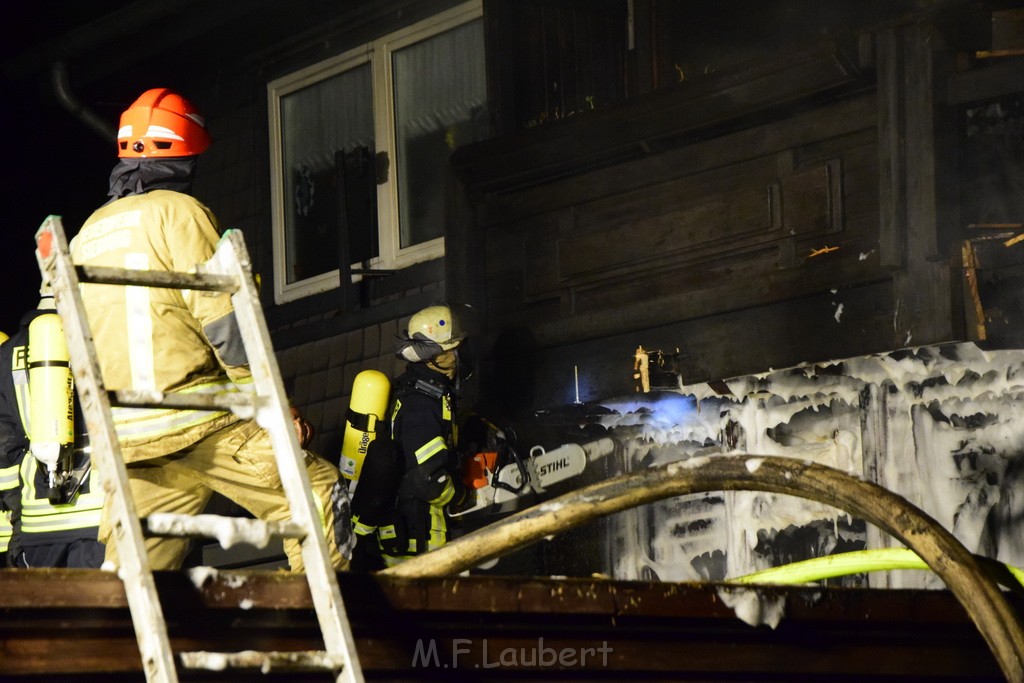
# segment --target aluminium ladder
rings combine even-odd
[[[115,531],[120,569],[148,683],[175,683],[179,677],[143,539],[142,524],[137,515],[111,413],[111,406],[150,407],[210,410],[231,410],[242,419],[254,419],[270,434],[292,520],[274,524],[239,518],[215,518],[217,528],[237,522],[239,537],[266,534],[299,539],[309,588],[326,649],[322,652],[178,653],[183,668],[210,668],[225,661],[229,667],[259,667],[266,671],[297,666],[331,672],[338,683],[362,681],[363,677],[354,647],[354,641],[314,504],[309,478],[287,406],[286,397],[251,271],[251,264],[242,234],[236,230],[226,231],[210,261],[197,265],[195,273],[132,270],[74,265],[59,216],[48,216],[36,234],[36,254],[43,280],[51,284],[57,310],[63,321],[77,391],[106,494],[110,497],[112,525]],[[254,380],[255,392],[231,392],[218,395],[186,395],[147,391],[106,391],[79,287],[80,282],[112,285],[153,287],[230,293]],[[157,535],[211,535],[200,519],[212,517],[159,514],[147,520],[147,532]],[[255,535],[253,525],[263,525]]]

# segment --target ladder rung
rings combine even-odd
[[[169,513],[154,513],[143,520],[145,533],[150,536],[215,538],[223,548],[228,548],[238,543],[245,543],[262,549],[274,538],[285,538],[304,539],[307,534],[302,526],[292,521],[266,521],[241,517],[229,517],[208,514],[194,515],[185,515]]]
[[[234,276],[204,273],[189,273],[169,271],[147,271],[95,266],[75,266],[81,282],[94,284],[131,285],[162,288],[233,293],[239,289],[238,279]]]
[[[344,665],[343,659],[339,657],[332,657],[325,651],[299,651],[289,652],[271,651],[265,652],[249,650],[238,652],[211,652],[205,651],[179,652],[178,656],[183,666],[190,669],[217,671],[229,669],[259,669],[264,674],[279,671],[341,671]]]
[[[256,395],[247,392],[235,391],[225,391],[214,393],[192,393],[188,394],[153,391],[119,390],[109,393],[111,405],[121,407],[190,409],[195,410],[230,410],[243,419],[253,419],[256,411]]]

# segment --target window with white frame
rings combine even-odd
[[[454,190],[449,155],[459,146],[487,137],[483,25],[480,0],[475,0],[268,84],[271,131],[275,299],[279,303],[340,286],[339,265],[346,261],[353,268],[397,269],[442,256],[448,194]]]

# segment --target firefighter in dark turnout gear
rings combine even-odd
[[[0,503],[0,568],[8,567],[8,550],[10,541],[13,531],[13,527],[10,520],[10,511],[4,509]],[[4,476],[0,471],[0,479]]]
[[[10,505],[14,504],[13,498],[16,494],[10,492],[18,490],[19,478],[17,465],[8,464],[4,456],[0,453],[0,568],[8,567],[8,549],[13,530],[11,519],[11,511],[8,501],[10,496]],[[10,339],[6,333],[0,332],[0,344]]]
[[[369,452],[352,500],[353,526],[358,537],[353,569],[371,570],[394,565],[412,556],[441,547],[449,540],[450,512],[460,510],[469,503],[470,494],[459,477],[454,421],[458,388],[459,348],[465,338],[447,305],[429,307],[413,315],[397,355],[409,362],[404,373],[394,383],[390,421],[391,439],[378,437],[375,451]]]
[[[19,331],[0,346],[0,482],[15,483],[3,493],[3,506],[10,510],[13,529],[8,555],[8,565],[18,567],[100,568],[104,558],[104,545],[98,541],[98,530],[104,495],[90,461],[81,415],[76,401],[76,425],[82,434],[76,438],[76,448],[72,457],[72,475],[60,500],[51,501],[47,468],[32,455],[28,433],[30,409],[28,351],[30,323],[39,316],[54,313],[52,296],[45,292],[37,309],[29,312],[22,318]]]

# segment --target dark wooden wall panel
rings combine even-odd
[[[877,277],[874,265],[860,260],[856,250],[850,249],[805,261],[799,268],[780,270],[777,264],[777,252],[772,249],[760,249],[696,263],[688,268],[651,274],[639,272],[632,278],[605,284],[573,288],[574,314],[605,314],[608,328],[628,329],[626,321],[636,312],[644,312],[647,325],[702,318],[722,312],[769,304],[818,292],[854,286]],[[553,323],[542,339],[547,343],[570,342],[577,335],[583,337],[592,330],[576,329],[563,319],[564,326]]]
[[[806,141],[794,148],[794,165],[805,166],[815,163],[820,163],[837,156],[838,151],[843,151],[843,164],[848,167],[870,167],[872,176],[876,175],[877,151],[878,136],[874,117],[866,115],[854,123],[863,124],[832,134],[828,131],[822,131],[823,137]],[[874,98],[866,98],[866,105]],[[872,125],[862,125],[868,122]]]
[[[813,46],[676,89],[632,97],[613,109],[543,127],[535,135],[511,136],[458,151],[452,162],[475,196],[479,230],[488,244],[485,280],[488,320],[494,334],[523,329],[547,361],[587,350],[588,361],[613,368],[639,343],[700,344],[701,350],[686,359],[688,380],[712,379],[788,364],[890,350],[906,344],[956,340],[950,305],[957,285],[940,253],[936,212],[942,159],[933,126],[935,84],[945,72],[931,61],[928,30],[903,26],[870,35],[853,63],[841,44]],[[907,215],[915,216],[914,241],[906,249]],[[872,73],[877,54],[882,73]]]
[[[488,32],[503,44],[495,56],[508,64],[498,70],[512,87],[505,86],[500,90],[501,132],[539,126],[576,115],[599,106],[605,107],[623,100],[624,90],[622,65],[625,48],[625,3],[620,0],[599,0],[592,2],[572,2],[537,0],[509,2],[505,0],[489,0],[485,17],[491,25]]]
[[[770,2],[743,0],[728,2],[717,0],[651,0],[653,11],[652,61],[657,87],[669,87],[682,81],[698,81],[734,65],[760,59],[766,54],[781,52],[817,39],[822,35],[854,30],[858,27],[877,25],[885,12],[899,13],[914,4],[905,0],[863,0],[848,2],[823,2],[819,0],[790,0]]]
[[[631,186],[623,182],[618,189],[610,188],[607,194],[595,194],[576,204],[576,228],[589,229],[630,219],[639,214],[657,215],[666,209],[709,201],[710,197],[727,194],[754,181],[766,183],[772,182],[776,166],[772,158],[742,158],[732,163],[720,155],[720,164],[709,164],[704,167],[679,168],[676,174],[660,182]],[[619,165],[622,176],[633,176],[635,163]],[[717,146],[709,143],[707,153],[713,157],[716,151],[721,152],[726,143],[719,142]]]
[[[807,98],[827,96],[838,100],[864,88],[865,74],[850,60],[849,46],[826,43],[749,67],[741,73],[726,74],[689,87],[657,92],[631,99],[616,108],[605,108],[461,148],[454,152],[452,161],[460,178],[475,192],[502,195],[569,176],[575,177],[637,159],[669,153],[710,137],[718,138],[756,130],[761,123],[791,118],[794,130],[780,129],[778,133],[795,134],[804,139],[808,138],[807,124],[819,129],[844,128],[845,117],[815,116],[798,128],[795,121],[808,109]],[[747,140],[752,149],[766,144],[777,147],[778,141],[753,138]],[[736,145],[734,153],[748,149],[743,145]],[[697,162],[696,168],[708,167]]]
[[[665,303],[649,301],[646,306],[623,310],[617,322],[596,311],[534,329],[531,339],[541,347],[557,336],[557,326],[584,327],[603,333],[585,341],[546,346],[544,354],[537,356],[532,371],[534,394],[547,404],[564,400],[571,385],[573,364],[585,365],[588,391],[582,400],[633,393],[631,373],[633,353],[639,343],[649,349],[680,349],[682,356],[681,370],[684,383],[695,383],[706,379],[764,371],[770,367],[786,367],[815,358],[840,358],[848,355],[851,348],[857,349],[857,354],[888,350],[887,341],[878,339],[878,326],[892,326],[892,286],[888,280],[846,287],[837,279],[837,292],[826,291],[810,296],[652,326],[646,325],[652,313],[664,309]],[[773,287],[776,279],[771,277],[747,284],[748,289]],[[682,318],[693,295],[679,299],[673,309]],[[829,270],[827,263],[815,263],[809,268],[817,273]],[[839,302],[844,306],[839,321],[835,316]],[[704,295],[715,297],[717,290],[708,289]]]
[[[815,166],[780,179],[779,183],[780,187],[779,199],[782,205],[782,223],[779,227],[786,233],[793,235],[803,235],[824,232],[836,232],[842,229],[842,168],[838,159],[831,159],[823,164]]]
[[[583,168],[571,175],[556,177],[543,184],[520,189],[506,188],[500,192],[488,192],[481,197],[480,226],[490,226],[561,208],[583,204],[596,198],[614,196],[631,189],[642,189],[687,175],[738,164],[773,154],[784,153],[817,140],[826,140],[866,130],[875,130],[875,97],[866,95],[827,105],[812,112],[803,112],[767,125],[759,125],[709,140],[701,140],[656,154],[644,154],[632,160],[596,169]],[[500,150],[489,151],[483,147],[480,151],[489,161],[465,168],[467,182],[480,183],[484,165],[492,172],[502,169],[510,159]],[[643,109],[624,113],[623,118],[643,116]]]
[[[687,148],[664,154],[691,161],[676,168],[689,173],[648,186],[620,183],[621,191],[584,195],[610,186],[588,183],[578,176],[516,194],[518,212],[529,213],[531,206],[548,210],[486,227],[488,310],[500,326],[510,325],[528,309],[535,324],[553,323],[563,317],[605,310],[610,319],[619,319],[623,308],[656,308],[648,323],[655,324],[799,296],[835,285],[848,286],[876,278],[877,263],[860,257],[876,249],[877,227],[870,220],[877,208],[876,166],[870,160],[874,105],[860,108],[861,121],[844,120],[844,132],[808,121],[801,139],[788,120],[738,136],[761,140],[760,152],[771,144],[771,153],[749,159],[750,150],[736,150],[735,136],[697,143],[698,152],[687,156]],[[779,277],[780,267],[801,269],[811,264],[808,254],[817,249],[837,247],[821,256],[820,278],[801,272]],[[593,174],[632,179],[643,175],[633,166],[651,166],[652,159],[646,158]],[[588,327],[552,326],[565,332],[547,341],[563,343],[589,335]],[[780,259],[780,242],[791,241],[791,263]],[[855,233],[847,234],[846,216],[854,218]],[[694,158],[710,166],[702,170],[693,168]],[[732,158],[737,162],[715,166],[712,161]],[[562,207],[567,196],[578,202]],[[829,137],[813,139],[823,129]],[[544,303],[544,314],[532,307]],[[779,149],[780,140],[792,145]]]
[[[867,129],[842,142],[849,145],[843,155],[843,169],[844,191],[847,223],[863,213],[869,213],[877,224],[879,200],[877,172],[877,138],[874,129]],[[830,157],[835,155],[831,147],[823,152]]]
[[[526,258],[523,264],[524,288],[524,301],[536,301],[560,296],[557,291],[560,277],[559,264],[559,240],[562,234],[569,230],[574,219],[575,209],[571,207],[520,222],[517,226],[526,236]]]
[[[483,264],[486,264],[485,282],[489,307],[494,307],[499,300],[508,299],[518,304],[522,301],[524,284],[525,252],[523,235],[517,231],[502,231],[488,236],[484,243]]]
[[[689,260],[702,251],[714,251],[710,244],[737,243],[747,237],[766,236],[773,226],[767,179],[725,188],[720,183],[726,179],[732,184],[744,177],[738,168],[735,177],[721,176],[717,184],[702,177],[684,179],[658,187],[600,200],[604,207],[617,204],[610,212],[589,211],[587,206],[582,207],[572,235],[562,241],[559,258],[561,278],[568,283],[589,279],[605,279],[639,267]]]

